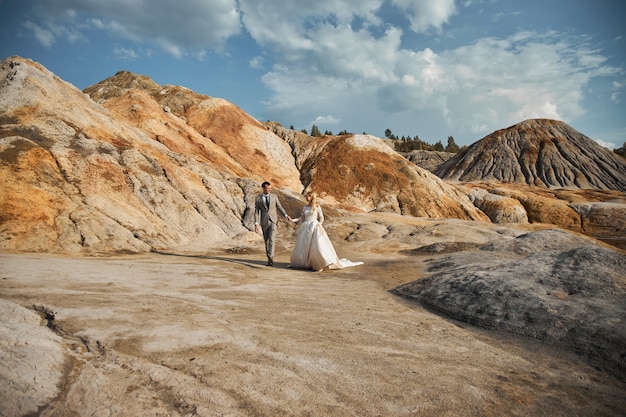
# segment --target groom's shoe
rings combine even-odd
[[[273,258],[269,257],[268,259],[267,266],[273,266]]]

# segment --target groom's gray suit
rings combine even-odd
[[[289,218],[276,195],[271,193],[267,194],[263,193],[257,197],[255,203],[255,224],[260,224],[262,229],[265,243],[266,253],[269,265],[273,265],[273,261],[275,246],[275,234],[277,227],[279,213],[284,217]],[[269,205],[266,199],[269,198]]]

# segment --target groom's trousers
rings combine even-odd
[[[275,236],[277,228],[277,224],[271,221],[269,221],[267,225],[262,226],[263,235],[265,244],[266,252],[268,259],[273,259],[274,255],[275,247]]]

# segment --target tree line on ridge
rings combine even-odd
[[[453,136],[448,136],[446,146],[444,146],[440,140],[433,144],[427,142],[420,139],[418,135],[412,136],[404,136],[399,137],[392,133],[391,129],[385,129],[384,136],[389,139],[395,140],[394,147],[395,151],[404,153],[416,150],[437,151],[441,152],[456,153],[466,148],[466,144],[460,147],[455,143]],[[331,131],[327,130],[322,134],[317,125],[312,124],[310,136],[314,137],[329,136],[335,135]],[[623,158],[626,158],[626,141],[621,147],[613,149],[613,152]],[[350,134],[347,130],[343,130],[338,133],[338,136]],[[303,129],[299,132],[309,135],[306,129]],[[295,130],[292,124],[291,130]]]
[[[409,152],[413,150],[421,150],[445,152],[452,153],[456,153],[467,147],[465,146],[459,147],[452,136],[448,136],[447,143],[445,147],[440,140],[433,144],[427,142],[420,139],[418,135],[412,136],[404,136],[399,137],[392,133],[391,129],[385,129],[384,136],[388,139],[395,140],[394,149],[398,152]],[[332,131],[326,130],[323,135],[318,127],[314,123],[311,128],[311,133],[309,134],[306,128],[300,130],[300,132],[313,137],[330,136],[334,135]],[[342,130],[337,134],[338,136],[352,134],[346,130]],[[295,130],[292,124],[289,129]],[[368,134],[364,132],[363,134]]]

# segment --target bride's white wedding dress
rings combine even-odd
[[[298,220],[301,224],[290,260],[290,267],[295,268],[300,268],[311,269],[318,271],[326,268],[331,269],[339,269],[363,264],[363,262],[352,262],[346,259],[339,259],[331,242],[325,230],[322,225],[324,219],[321,207],[317,206],[314,211],[308,205],[303,208],[301,216]]]

